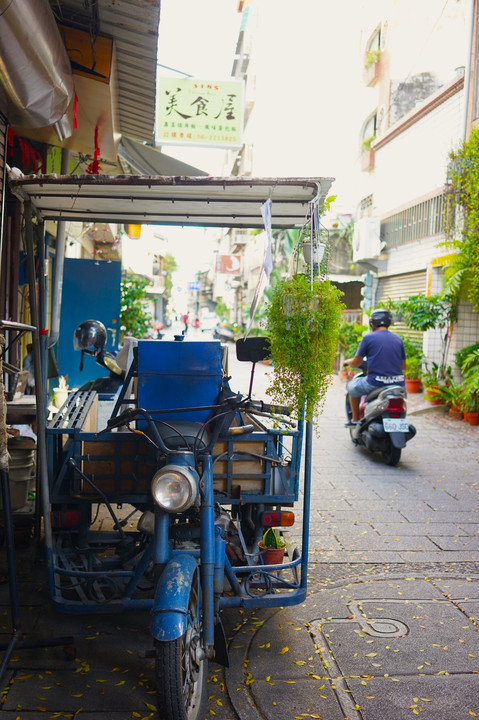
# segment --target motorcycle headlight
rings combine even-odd
[[[196,501],[198,494],[198,484],[195,476],[187,467],[174,465],[169,465],[157,471],[153,478],[151,488],[153,498],[156,504],[165,511],[173,513],[182,512],[191,507]]]

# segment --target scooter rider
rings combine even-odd
[[[360,418],[360,398],[379,387],[386,387],[392,384],[404,386],[404,365],[406,357],[404,345],[401,338],[388,330],[392,320],[390,312],[386,310],[375,310],[370,317],[370,325],[372,332],[368,333],[362,338],[355,356],[344,361],[344,365],[359,367],[365,358],[367,358],[368,371],[367,375],[354,378],[347,384],[347,390],[349,397],[352,415],[352,419],[346,423],[346,427],[356,424]]]

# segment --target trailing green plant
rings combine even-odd
[[[473,128],[467,141],[464,141],[457,151],[451,151],[449,155],[447,192],[445,196],[444,225],[446,240],[444,245],[453,251],[450,265],[446,272],[448,291],[456,297],[463,296],[471,302],[475,311],[479,310],[479,129]]]
[[[268,528],[263,535],[262,541],[262,545],[267,548],[280,549],[286,546],[286,544],[276,532],[273,528]]]
[[[277,403],[289,406],[294,416],[299,417],[304,409],[307,420],[311,420],[321,410],[327,388],[331,382],[334,357],[336,353],[343,306],[340,300],[343,293],[328,281],[322,281],[316,278],[312,281],[305,274],[298,274],[287,280],[279,280],[273,288],[267,311],[267,331],[271,344],[271,355],[274,367],[272,384],[267,391]]]

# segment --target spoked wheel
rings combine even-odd
[[[205,714],[206,692],[206,683],[208,668],[208,660],[199,660],[198,656],[200,649],[200,621],[198,597],[196,588],[192,588],[190,593],[186,631],[181,637],[173,641],[155,643],[156,651],[155,672],[156,676],[158,713],[161,720],[203,720]]]
[[[397,465],[400,459],[401,455],[401,448],[396,448],[389,439],[388,441],[386,449],[382,450],[382,455],[387,465],[392,466]]]

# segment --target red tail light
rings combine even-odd
[[[295,520],[294,512],[270,511],[272,512],[263,512],[261,516],[261,523],[263,527],[289,527],[293,525]]]
[[[78,510],[65,510],[61,511],[56,511],[51,513],[51,522],[53,527],[57,530],[61,530],[78,528],[80,526],[82,519],[82,513]]]
[[[405,406],[404,399],[400,397],[396,397],[388,399],[388,404],[386,410],[388,412],[394,417],[397,417],[401,413],[405,412]]]

